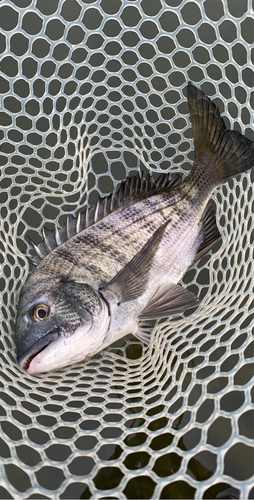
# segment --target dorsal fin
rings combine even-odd
[[[121,183],[119,189],[115,190],[112,194],[103,198],[100,197],[97,203],[90,208],[86,208],[83,212],[79,212],[76,218],[70,214],[68,214],[66,223],[62,227],[55,226],[53,231],[43,227],[42,231],[43,241],[36,246],[29,236],[29,242],[36,253],[34,257],[28,256],[31,263],[37,265],[52,251],[80,232],[94,224],[119,208],[124,206],[136,200],[140,200],[157,193],[165,191],[169,191],[175,187],[181,179],[181,174],[175,174],[174,178],[169,180],[168,174],[161,173],[156,181],[149,174],[145,179],[137,175],[129,177]]]

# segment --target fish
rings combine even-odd
[[[216,222],[215,210],[209,200],[214,189],[236,176],[251,169],[254,165],[254,142],[237,131],[228,130],[217,107],[203,91],[190,82],[187,86],[187,97],[194,140],[194,162],[190,172],[184,179],[179,175],[169,180],[169,173],[162,173],[155,181],[151,174],[144,178],[140,175],[130,176],[110,195],[100,199],[96,205],[68,218],[66,224],[51,231],[44,228],[42,232],[43,240],[38,246],[31,242],[36,255],[32,258],[35,268],[21,290],[17,312],[16,331],[17,361],[22,368],[33,375],[64,367],[68,365],[86,360],[119,339],[131,333],[144,343],[149,345],[153,330],[150,321],[182,314],[185,310],[199,307],[198,297],[178,283],[187,269],[210,250],[222,238]]]

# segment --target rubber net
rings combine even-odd
[[[194,313],[158,322],[148,348],[131,335],[86,362],[36,377],[29,376],[17,365],[14,336],[16,308],[20,289],[30,272],[24,253],[31,252],[25,238],[29,234],[38,244],[43,225],[63,224],[68,212],[75,213],[87,204],[94,205],[99,195],[108,195],[123,178],[135,171],[181,173],[186,176],[193,159],[192,137],[185,94],[186,83],[190,79],[211,96],[219,107],[227,125],[251,137],[253,73],[253,13],[251,0],[132,0],[5,0],[0,3],[0,73],[1,254],[0,423],[0,498],[7,498],[244,498],[253,498],[253,342],[251,336],[253,315],[253,173],[245,174],[216,190],[213,195],[222,242],[187,272],[181,283],[199,296],[201,304]]]

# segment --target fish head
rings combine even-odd
[[[21,292],[17,315],[16,332],[17,357],[19,365],[31,374],[35,374],[63,367],[82,360],[94,354],[103,348],[103,342],[108,329],[110,317],[107,305],[101,294],[88,285],[60,280],[54,281],[42,281],[36,285],[34,281],[30,284],[28,279]]]

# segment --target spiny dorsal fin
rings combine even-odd
[[[168,174],[161,173],[156,182],[150,174],[145,179],[137,175],[129,177],[121,183],[119,188],[107,197],[102,198],[100,197],[97,203],[91,207],[86,209],[75,217],[69,213],[66,222],[62,227],[55,226],[53,231],[43,227],[42,231],[43,241],[37,245],[29,238],[29,243],[37,254],[29,259],[34,265],[38,264],[52,251],[80,232],[94,224],[111,213],[133,201],[145,198],[154,194],[173,189],[179,182],[181,178],[181,174],[175,174],[174,178],[169,180]]]

